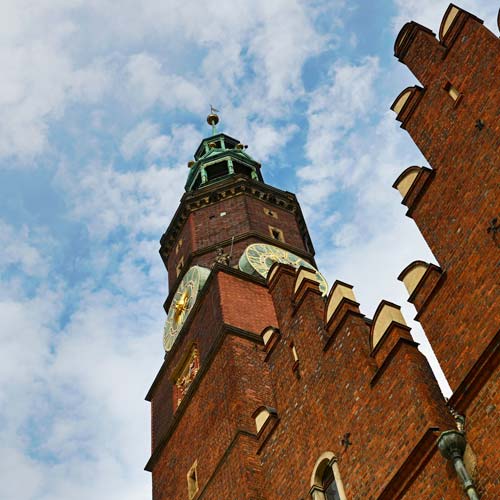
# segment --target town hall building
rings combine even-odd
[[[398,305],[382,299],[372,319],[362,315],[353,286],[340,280],[328,285],[316,265],[314,247],[296,195],[265,183],[260,163],[239,140],[216,130],[219,118],[213,109],[207,120],[213,131],[196,149],[179,206],[161,241],[160,254],[168,272],[169,294],[165,302],[164,361],[146,397],[151,403],[152,453],[145,468],[152,473],[153,500],[372,500],[422,499],[429,500],[500,500],[500,40],[477,17],[452,4],[446,10],[437,36],[429,29],[412,21],[404,25],[395,42],[395,55],[414,75],[419,83],[402,91],[391,106],[395,116],[425,156],[429,166],[404,166],[394,185],[434,255],[438,265],[419,260],[408,264],[399,275],[453,392],[446,402],[426,359],[416,344]]]

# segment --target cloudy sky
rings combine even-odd
[[[364,313],[371,315],[382,297],[402,304],[408,321],[416,314],[406,303],[405,288],[395,279],[409,261],[433,258],[391,184],[407,166],[426,163],[388,109],[400,90],[417,81],[392,55],[394,39],[402,24],[411,18],[437,31],[448,2],[439,0],[236,0],[203,1],[141,0],[0,0],[0,319],[0,498],[7,500],[149,500],[151,476],[142,469],[149,456],[149,406],[142,400],[162,360],[163,302],[167,293],[167,276],[158,254],[159,241],[182,195],[187,167],[200,139],[209,133],[205,120],[210,102],[221,110],[221,130],[249,144],[249,153],[261,162],[267,183],[298,193],[317,249],[317,262],[331,284],[337,278],[353,284]],[[482,18],[493,30],[499,4],[490,0],[463,0],[459,4]]]

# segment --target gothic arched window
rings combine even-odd
[[[336,457],[332,452],[325,452],[320,456],[315,465],[311,478],[311,486],[310,495],[313,500],[347,500],[341,479]]]

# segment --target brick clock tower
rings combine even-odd
[[[164,305],[167,316],[164,331],[165,359],[146,397],[151,402],[152,454],[146,466],[153,478],[153,500],[299,500],[500,499],[500,414],[499,280],[500,250],[500,124],[500,41],[474,16],[451,4],[444,16],[438,40],[430,30],[413,22],[404,26],[396,41],[395,54],[423,83],[402,92],[391,108],[434,168],[408,167],[395,182],[411,217],[416,221],[440,265],[414,261],[400,275],[453,389],[452,399],[446,404],[424,356],[420,353],[398,306],[383,299],[371,320],[361,313],[351,285],[336,280],[330,288],[316,267],[313,246],[295,195],[265,184],[259,164],[239,141],[215,130],[219,119],[213,110],[207,119],[213,134],[202,141],[190,163],[184,196],[161,242],[160,254],[168,272],[170,293]]]

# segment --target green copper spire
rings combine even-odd
[[[248,177],[254,181],[264,182],[260,170],[262,166],[245,151],[248,146],[241,143],[236,139],[225,134],[217,132],[216,126],[219,122],[218,111],[210,104],[210,113],[207,118],[207,122],[212,128],[212,135],[202,140],[194,155],[194,160],[188,161],[189,174],[185,187],[185,191],[195,191],[213,183],[221,181],[235,175]]]

